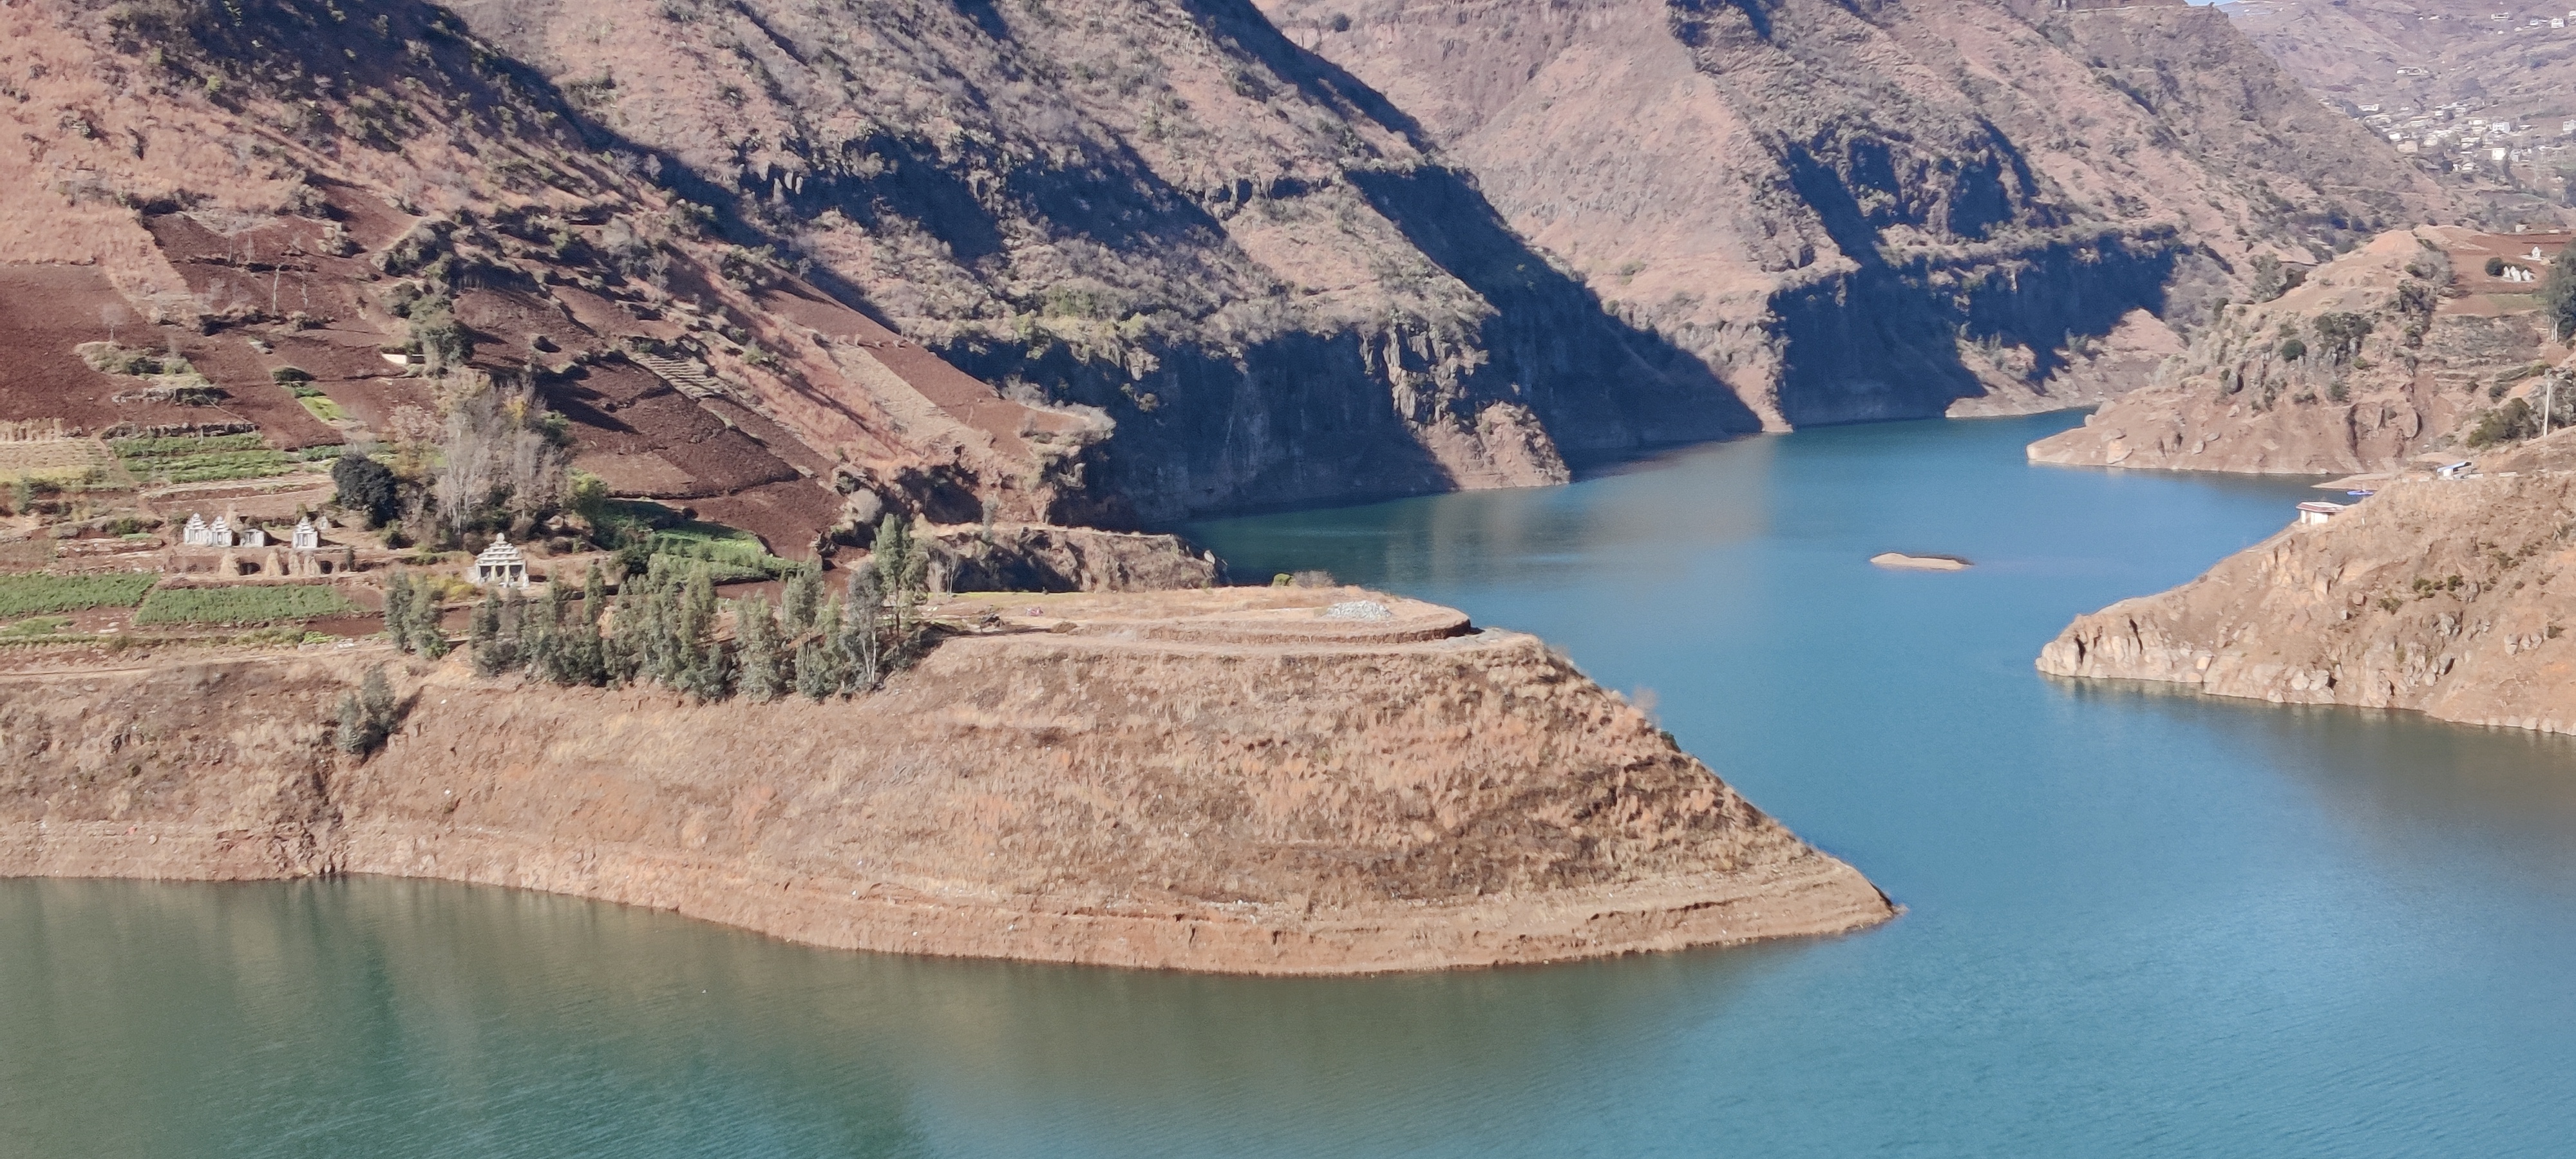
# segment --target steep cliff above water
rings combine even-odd
[[[2481,460],[2481,478],[2396,480],[2321,525],[2293,526],[2219,564],[2190,584],[2080,617],[2042,651],[2037,667],[2052,675],[2171,682],[2219,695],[2298,703],[2413,709],[2443,720],[2576,733],[2576,637],[2576,592],[2568,575],[2576,554],[2566,534],[2576,503],[2576,436],[2562,434]]]
[[[517,886],[661,907],[815,944],[875,950],[1257,973],[1324,974],[1540,961],[1849,930],[1887,919],[1894,910],[1855,870],[1805,845],[1681,752],[1644,717],[1523,635],[1471,629],[1455,611],[1344,589],[1229,589],[1197,594],[996,598],[950,610],[994,617],[995,632],[951,638],[881,692],[851,702],[699,705],[652,692],[555,689],[475,680],[462,664],[396,669],[409,714],[387,750],[360,764],[330,749],[329,707],[368,664],[397,658],[365,649],[212,660],[15,661],[0,683],[0,873],[202,879],[381,873]],[[1331,603],[1377,600],[1384,617],[1333,618]]]
[[[1091,0],[1045,5],[674,3],[649,12],[597,0],[467,1],[456,8],[479,33],[582,95],[588,111],[723,192],[745,221],[787,242],[914,337],[1013,395],[1100,408],[1117,430],[1093,458],[1093,483],[1143,517],[1453,488],[1562,482],[1567,460],[1753,430],[1757,423],[1707,367],[1613,317],[1505,227],[1468,179],[1425,150],[1381,97],[1291,45],[1249,7],[1173,0]]]
[[[2156,382],[2105,404],[2082,425],[2030,445],[2031,461],[2062,465],[2289,474],[2339,474],[2395,470],[2420,453],[2461,447],[2474,423],[2518,398],[2538,406],[2545,368],[2568,357],[2569,347],[2550,338],[2528,282],[2510,282],[2484,271],[2487,259],[2511,256],[2526,270],[2545,267],[2567,238],[2484,234],[2457,226],[2389,232],[2324,266],[2276,300],[2228,308],[2183,354],[2160,367]]]
[[[1733,4],[1654,0],[1456,4],[1392,0],[1265,0],[1289,35],[1378,88],[1471,171],[1514,227],[1568,261],[1613,308],[1715,366],[1773,425],[2071,406],[2126,389],[2180,344],[2156,315],[2186,330],[2200,323],[2209,301],[2243,284],[2258,253],[2300,254],[2381,222],[2425,220],[2444,196],[2366,130],[2317,105],[2215,12],[2180,4],[2075,12],[1965,0],[1851,6],[1812,0]]]
[[[25,241],[0,260],[96,266],[106,277],[40,326],[52,377],[81,375],[68,346],[110,336],[103,307],[151,321],[234,396],[257,395],[281,364],[316,371],[356,437],[384,437],[401,407],[430,401],[387,375],[372,348],[416,341],[394,293],[401,282],[447,305],[479,369],[544,377],[598,471],[623,493],[715,501],[770,519],[784,548],[830,522],[853,487],[946,521],[972,520],[988,502],[1008,518],[1117,525],[1232,507],[1564,480],[1567,449],[1600,453],[1714,437],[1758,425],[1705,367],[1622,325],[1523,246],[1464,181],[1375,120],[1373,95],[1301,66],[1257,17],[1122,0],[1072,12],[658,6],[378,4],[363,21],[305,0],[107,5],[33,0],[7,9],[0,109],[31,145],[0,162],[5,221]],[[333,440],[333,431],[262,427],[292,446]],[[42,416],[41,391],[10,407]]]
[[[1745,8],[1630,3],[1345,14],[1281,4],[1289,35],[1250,7],[1171,0],[912,7],[675,2],[642,9],[587,0],[377,5],[365,20],[307,0],[24,1],[8,10],[4,109],[30,148],[0,161],[21,260],[96,264],[141,312],[261,341],[295,313],[321,323],[297,357],[335,362],[354,423],[379,433],[406,399],[370,386],[366,348],[407,334],[354,279],[441,274],[486,369],[534,363],[586,408],[595,464],[628,492],[710,500],[788,532],[830,522],[850,486],[953,522],[992,502],[1008,517],[1115,524],[1223,509],[1564,479],[1571,462],[1766,425],[2065,406],[2123,387],[2176,344],[2156,313],[2184,323],[2261,248],[2328,241],[2367,218],[2420,211],[2425,197],[2367,135],[2322,112],[2192,10],[2028,15],[1962,0],[1858,13],[1803,1]],[[262,364],[184,337],[213,373],[255,383]],[[622,358],[643,343],[671,365]]]

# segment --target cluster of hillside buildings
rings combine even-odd
[[[2539,122],[2507,116],[2476,115],[2486,106],[2483,100],[2472,98],[2420,110],[2413,106],[2399,106],[2392,111],[2382,104],[2358,105],[2362,120],[2393,143],[2400,153],[2420,156],[2441,170],[2469,174],[2498,172],[2513,163],[2544,161],[2545,155],[2563,151],[2576,144],[2576,118],[2552,118]]]

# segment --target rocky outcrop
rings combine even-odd
[[[2576,461],[2538,468],[2530,456],[2570,457],[2576,444],[2554,434],[2543,448],[2498,458],[2496,474],[2459,480],[2399,479],[2320,525],[2294,526],[2222,562],[2188,585],[2080,617],[2041,652],[2039,670],[2058,676],[2150,680],[2191,686],[2213,694],[2288,703],[2335,704],[2416,710],[2446,721],[2576,732],[2576,684],[2566,677],[2576,646],[2565,630],[2576,623],[2576,547],[2565,538],[2568,514],[2576,506]]]
[[[887,951],[1254,973],[1327,974],[1540,961],[1842,931],[1886,920],[1894,910],[1856,871],[1802,843],[1680,751],[1642,715],[1521,634],[1472,630],[1455,612],[1353,589],[1258,589],[1156,595],[1014,596],[981,631],[951,638],[881,691],[852,701],[694,704],[662,692],[569,690],[476,680],[463,663],[405,667],[388,651],[291,652],[255,658],[19,663],[0,685],[0,873],[202,879],[379,873],[516,886],[659,907],[820,945]],[[407,715],[385,751],[361,763],[329,747],[331,706],[370,662],[392,662]]]
[[[930,551],[928,579],[933,590],[959,592],[1108,592],[1181,590],[1211,587],[1222,579],[1222,567],[1211,551],[1193,551],[1175,535],[1130,533],[1040,525],[933,527],[925,538]]]
[[[2061,465],[2288,474],[2344,474],[2395,470],[2420,453],[2460,446],[2474,423],[2517,397],[2537,405],[2543,367],[2567,357],[2568,347],[2550,340],[2531,299],[2475,267],[2510,236],[2483,235],[2462,227],[2422,227],[2385,234],[2307,275],[2296,287],[2270,301],[2227,307],[2184,353],[2163,363],[2154,383],[2109,402],[2078,427],[2033,443],[2031,461]]]

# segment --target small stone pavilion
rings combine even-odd
[[[224,548],[268,546],[266,532],[229,510],[209,524],[200,514],[192,513],[182,529],[180,546]]]
[[[286,544],[276,541],[266,529],[230,510],[210,522],[196,512],[188,517],[169,562],[169,570],[193,572],[207,569],[206,551],[219,553],[210,566],[216,574],[225,576],[264,575],[288,578],[317,578],[333,574],[339,567],[323,557],[324,535],[331,529],[328,520],[316,515],[300,518]],[[262,549],[265,555],[243,555],[239,549]]]
[[[479,586],[499,586],[522,589],[529,587],[529,572],[524,555],[518,547],[507,542],[506,536],[496,535],[492,543],[483,550],[469,566],[467,578]]]

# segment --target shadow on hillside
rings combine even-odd
[[[1760,430],[1760,419],[1704,361],[1653,331],[1635,327],[1611,314],[1588,286],[1552,265],[1513,230],[1467,175],[1447,167],[1426,165],[1406,171],[1354,170],[1346,174],[1355,187],[1424,254],[1496,309],[1481,333],[1497,371],[1515,378],[1506,389],[1526,395],[1568,458],[1593,459]],[[1419,123],[1344,69],[1292,42],[1246,0],[1213,0],[1202,6],[1212,30],[1320,103],[1368,118],[1427,153],[1435,147]]]

